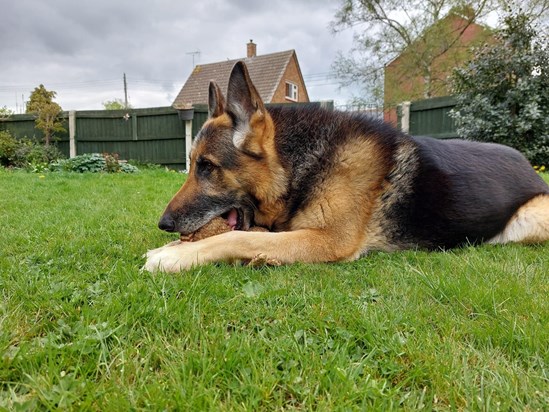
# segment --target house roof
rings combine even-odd
[[[289,50],[280,52],[256,56],[248,58],[243,58],[196,66],[179,93],[172,105],[176,109],[184,108],[190,104],[206,104],[208,101],[208,87],[211,80],[215,80],[226,96],[226,94],[230,73],[236,62],[243,61],[246,65],[253,83],[264,102],[269,103],[273,96],[291,59],[295,54],[295,50]]]

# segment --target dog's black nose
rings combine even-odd
[[[170,216],[164,215],[160,220],[158,224],[158,227],[162,230],[169,232],[174,232],[175,230],[175,222]]]

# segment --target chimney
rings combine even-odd
[[[250,58],[256,57],[257,53],[256,54],[257,49],[257,45],[255,43],[254,44],[252,39],[251,38],[249,43],[247,43],[247,57]]]

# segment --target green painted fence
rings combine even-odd
[[[76,155],[87,153],[117,153],[121,159],[136,160],[140,162],[160,164],[175,168],[181,169],[185,167],[185,124],[179,117],[178,112],[170,107],[141,109],[88,111],[75,111],[74,132]],[[18,139],[29,138],[42,139],[43,135],[35,126],[35,117],[28,114],[10,116],[7,120],[0,121],[0,130],[7,130]],[[61,151],[69,158],[70,152],[69,112],[63,112],[63,121],[66,131],[56,135],[56,142]],[[193,121],[193,137],[207,118],[207,106],[196,106]]]
[[[162,108],[138,109],[126,111],[80,111],[75,113],[75,130],[76,154],[93,153],[116,153],[123,159],[133,159],[141,162],[167,165],[171,167],[180,168],[184,166],[185,152],[185,135],[184,124],[178,117],[177,111],[168,107]]]
[[[43,133],[39,130],[35,128],[35,116],[27,114],[21,114],[17,115],[14,115],[5,120],[0,120],[0,131],[8,131],[15,137],[19,139],[27,138],[41,140],[43,139]],[[55,137],[56,143],[61,151],[68,156],[69,152],[68,116],[63,115],[63,125],[67,132],[57,133]]]
[[[63,121],[66,131],[57,135],[57,143],[61,151],[68,157],[70,156],[70,136],[74,133],[74,143],[76,154],[95,153],[117,153],[121,159],[166,165],[172,168],[185,169],[185,122],[180,119],[178,111],[170,107],[142,109],[87,111],[63,112]],[[5,120],[0,120],[0,130],[7,130],[18,139],[29,138],[43,139],[42,133],[36,129],[34,116],[26,114],[12,116]],[[195,105],[192,123],[192,137],[196,135],[208,117],[207,105]],[[304,105],[323,106],[333,110],[333,102],[296,103],[290,105]],[[74,130],[70,130],[69,125],[70,113],[74,113]]]
[[[445,96],[412,102],[409,106],[409,125],[408,132],[412,135],[421,135],[444,139],[458,137],[454,120],[449,116],[449,112],[455,107],[456,103],[455,98],[451,96]],[[403,128],[403,104],[398,112],[398,125]]]

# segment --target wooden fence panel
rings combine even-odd
[[[43,139],[43,134],[41,130],[35,128],[35,116],[28,114],[22,114],[20,115],[14,115],[6,120],[0,121],[0,130],[5,130],[10,132],[12,136],[18,139],[30,139],[40,141]],[[58,147],[65,156],[69,157],[69,146],[68,123],[68,115],[63,114],[63,126],[66,132],[56,133],[54,140]]]
[[[185,138],[184,125],[178,117],[177,111],[169,107],[162,108],[138,109],[107,111],[82,111],[76,112],[76,132],[77,154],[97,152],[117,153],[123,159],[137,160],[141,162],[161,164],[176,168],[184,168],[185,150]]]
[[[78,142],[111,141],[127,141],[132,140],[132,125],[131,116],[127,121],[121,116],[117,118],[113,117],[87,117],[85,112],[76,112],[76,138]]]
[[[74,111],[75,121],[74,131],[76,151],[77,155],[88,153],[117,153],[121,159],[160,164],[179,169],[184,169],[186,156],[185,149],[185,122],[180,119],[177,111],[171,107],[102,111]],[[15,137],[20,139],[24,137],[42,139],[42,133],[35,128],[34,117],[30,115],[13,115],[9,119],[0,121],[0,130],[9,130]],[[209,115],[207,105],[196,105],[194,109],[194,115],[192,123],[192,137],[196,136]],[[59,135],[58,147],[69,158],[69,113],[64,111],[63,115],[66,132]]]
[[[452,96],[446,96],[412,102],[410,105],[409,122],[409,134],[417,136],[429,136],[442,139],[458,137],[454,120],[449,116],[449,112],[455,107],[456,101]],[[399,110],[398,115],[398,124],[401,126],[402,114]]]
[[[12,116],[8,121],[4,121],[0,123],[0,130],[6,130],[10,132],[13,136],[19,139],[27,138],[31,139],[34,138],[38,139],[42,139],[43,136],[41,131],[35,128],[35,120],[34,116],[30,115],[19,115],[17,116]]]

